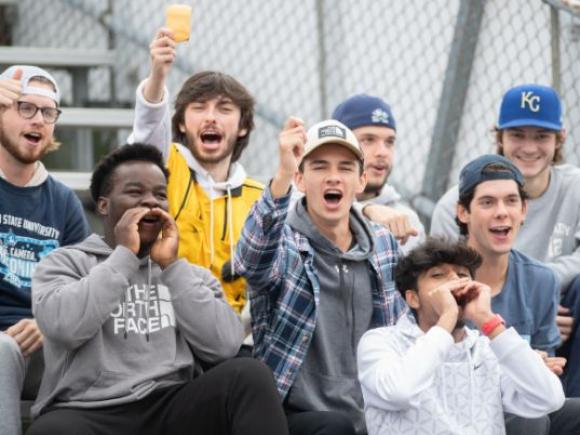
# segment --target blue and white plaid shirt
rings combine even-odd
[[[252,321],[252,329],[254,341],[254,355],[263,361],[272,369],[279,392],[284,399],[294,382],[303,363],[314,333],[316,322],[320,288],[316,270],[313,264],[314,250],[305,236],[291,228],[286,222],[291,194],[274,200],[268,187],[254,205],[244,226],[235,257],[235,269],[247,279]],[[407,311],[407,306],[394,285],[394,270],[398,257],[398,246],[394,238],[384,227],[371,224],[371,229],[374,234],[374,249],[369,258],[369,268],[374,272],[372,301],[374,306],[371,328],[394,325],[400,316]]]

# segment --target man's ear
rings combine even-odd
[[[296,187],[301,193],[305,194],[304,175],[302,171],[298,170],[295,174],[294,178]]]
[[[418,292],[414,290],[409,289],[405,291],[405,299],[408,305],[415,310],[418,310],[420,307],[420,303],[418,295]]]
[[[238,138],[245,137],[247,135],[248,131],[248,129],[246,128],[240,128],[238,132]]]
[[[469,221],[469,217],[470,213],[469,212],[462,204],[458,203],[457,202],[456,211],[456,215],[459,221],[467,225]]]
[[[367,182],[367,176],[366,171],[363,171],[361,175],[359,177],[358,185],[355,191],[355,195],[359,195],[364,192]]]
[[[528,208],[528,201],[527,199],[522,201],[522,213],[523,211],[522,223],[523,225],[523,222],[527,216]]]
[[[186,129],[184,124],[183,123],[179,123],[178,127],[180,132],[184,134],[186,133]]]
[[[96,209],[97,213],[101,216],[107,216],[109,213],[109,199],[105,197],[102,196],[97,199],[96,205]]]

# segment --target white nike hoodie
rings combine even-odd
[[[365,417],[369,435],[425,434],[466,435],[505,435],[504,411],[528,418],[536,418],[554,411],[563,406],[565,398],[560,381],[546,366],[539,355],[511,328],[500,334],[491,341],[476,331],[466,328],[466,336],[461,342],[455,343],[450,333],[435,325],[425,334],[410,315],[401,318],[395,326],[378,328],[367,332],[360,341],[357,352],[359,376],[365,403]]]

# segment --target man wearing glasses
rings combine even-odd
[[[38,262],[55,248],[81,241],[89,234],[89,228],[79,200],[70,189],[50,176],[40,160],[48,152],[57,149],[59,144],[54,140],[54,126],[60,114],[58,107],[60,96],[59,88],[52,76],[42,69],[31,66],[12,66],[0,75],[0,368],[0,434],[20,434],[20,397],[31,398],[35,396],[43,370],[42,347],[43,338],[33,317],[31,309],[31,278]]]

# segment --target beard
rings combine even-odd
[[[0,120],[0,145],[18,162],[26,165],[31,164],[36,162],[46,155],[46,154],[52,147],[55,142],[51,139],[42,147],[28,151],[24,151],[20,149],[17,142],[8,137],[3,123]]]
[[[365,186],[364,193],[369,196],[378,196],[386,183],[387,183],[388,178],[389,174],[387,173],[382,182],[373,182],[369,180],[367,181],[367,185]]]
[[[197,145],[198,138],[194,137],[190,132],[186,132],[187,146],[192,153],[195,159],[201,164],[216,164],[221,162],[231,156],[235,147],[237,140],[237,136],[232,138],[228,138],[226,143],[226,147],[221,151],[216,154],[212,154],[208,155],[204,153],[202,153]]]

